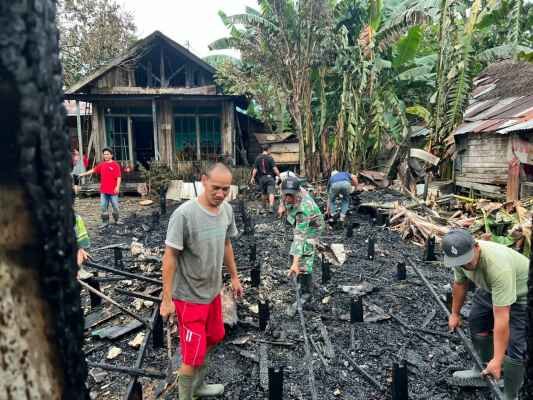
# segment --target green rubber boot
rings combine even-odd
[[[211,355],[209,352],[204,359],[204,363],[201,367],[197,369],[193,382],[193,399],[198,399],[198,398],[218,396],[224,393],[224,384],[206,384],[204,381],[208,371],[209,364],[210,364]]]
[[[192,376],[180,375],[178,378],[178,393],[179,395],[178,399],[181,400],[193,400],[193,383],[194,377]]]
[[[312,275],[309,273],[303,273],[297,276],[298,281],[300,285],[300,292],[301,298],[302,308],[307,305],[312,301],[313,290],[313,286]],[[287,315],[291,318],[295,316],[297,312],[298,308],[297,301],[296,301],[287,308]]]
[[[503,363],[504,399],[507,400],[518,400],[518,394],[523,383],[525,370],[524,362],[510,358],[506,356]]]
[[[477,366],[473,366],[471,369],[454,372],[451,381],[451,383],[457,386],[478,387],[486,387],[487,385],[486,381],[481,378],[481,372]],[[472,343],[481,360],[484,364],[488,363],[492,358],[493,354],[493,338],[490,334],[489,336],[473,335],[472,338]]]

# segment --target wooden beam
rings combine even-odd
[[[148,76],[152,77],[151,78],[151,79],[155,79],[157,82],[161,83],[161,80],[152,72],[151,63],[149,63],[149,68],[148,68],[141,64],[137,64],[147,73],[147,82],[148,80]]]
[[[165,77],[165,69],[164,54],[164,50],[162,45],[160,48],[160,81],[161,87],[168,87],[168,82]]]
[[[127,119],[128,139],[128,143],[129,159],[131,166],[135,165],[134,161],[133,152],[133,143],[132,124],[132,120],[131,116],[128,116]]]
[[[157,116],[156,101],[155,99],[152,99],[152,113],[153,125],[154,147],[154,156],[156,161],[160,159],[159,155],[158,134]]]
[[[169,76],[168,80],[169,82],[179,73],[185,68],[185,63],[178,68]]]
[[[80,157],[80,158],[83,162],[83,144],[82,131],[81,122],[80,107],[79,102],[80,101],[76,100],[76,110],[77,128],[78,144],[79,148],[78,149]]]
[[[152,63],[150,62],[148,62],[146,70],[147,74],[147,85],[148,87],[152,87],[153,86],[153,82],[152,80],[153,76],[152,69]]]
[[[197,113],[195,117],[196,137],[196,157],[199,162],[201,159],[201,147],[200,134],[201,136],[200,129],[200,119],[198,114]]]

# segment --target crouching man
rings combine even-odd
[[[209,361],[209,355],[214,346],[222,341],[225,334],[221,303],[222,275],[222,266],[226,265],[231,276],[231,283],[234,296],[241,297],[243,291],[238,275],[230,238],[238,235],[231,206],[224,201],[229,192],[232,179],[231,171],[224,164],[213,164],[202,177],[203,193],[196,198],[188,201],[175,210],[170,219],[168,227],[163,260],[163,295],[160,310],[161,316],[166,319],[173,314],[177,315],[181,345],[182,362],[178,375],[179,400],[191,400],[196,397],[215,396],[223,393],[225,387],[221,384],[209,385],[204,383]]]
[[[289,277],[294,275],[298,276],[302,292],[302,302],[306,303],[311,301],[313,292],[312,271],[316,258],[316,246],[324,227],[324,219],[320,209],[308,192],[301,188],[299,180],[294,178],[289,178],[281,182],[282,203],[278,212],[281,216],[287,210],[287,220],[294,228],[294,238],[290,248],[290,254],[292,257],[292,264],[288,272]],[[291,305],[287,311],[288,315],[292,317],[297,311],[297,302]]]
[[[497,243],[484,241],[476,241],[467,230],[453,230],[443,237],[444,264],[454,269],[453,301],[451,314],[449,318],[449,328],[453,330],[460,325],[460,311],[465,301],[468,280],[474,282],[477,288],[472,303],[472,307],[468,318],[472,342],[482,361],[487,364],[483,371],[473,368],[469,370],[454,372],[453,382],[459,385],[476,386],[480,381],[480,375],[492,375],[496,380],[500,379],[503,369],[504,396],[505,400],[516,400],[523,382],[525,367],[524,363],[527,347],[527,288],[529,261],[526,257],[515,251]]]

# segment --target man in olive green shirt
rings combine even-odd
[[[452,230],[444,237],[442,244],[445,265],[454,268],[454,277],[452,310],[449,320],[449,328],[453,330],[460,325],[460,311],[465,301],[469,279],[477,286],[468,320],[473,344],[483,362],[488,364],[482,372],[475,368],[454,373],[454,382],[460,385],[462,381],[469,385],[482,375],[490,375],[500,380],[503,364],[504,386],[504,399],[509,400],[517,399],[518,393],[523,381],[525,367],[524,363],[527,347],[527,284],[529,268],[529,259],[508,247],[492,242],[476,241],[467,230]]]

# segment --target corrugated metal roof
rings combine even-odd
[[[490,99],[488,100],[480,101],[478,102],[474,101],[466,110],[464,114],[464,119],[466,120],[471,117],[478,114],[479,113],[484,111],[491,107],[499,101],[496,99]]]
[[[527,128],[516,129],[517,124],[519,126],[528,121],[533,120],[533,96],[523,96],[521,97],[510,97],[499,99],[487,109],[486,106],[490,103],[482,102],[471,106],[466,110],[464,121],[454,132],[454,136],[468,133],[485,133],[489,132],[505,134],[517,130],[522,130]]]
[[[527,63],[499,62],[491,65],[480,75],[473,80],[474,87],[470,98],[470,102],[463,115],[463,123],[454,131],[453,136],[471,133],[496,133],[505,134],[519,130],[532,130],[533,118],[533,66]]]
[[[512,125],[510,127],[498,130],[499,133],[507,133],[517,131],[529,130],[533,130],[533,119],[530,120],[522,123]]]

